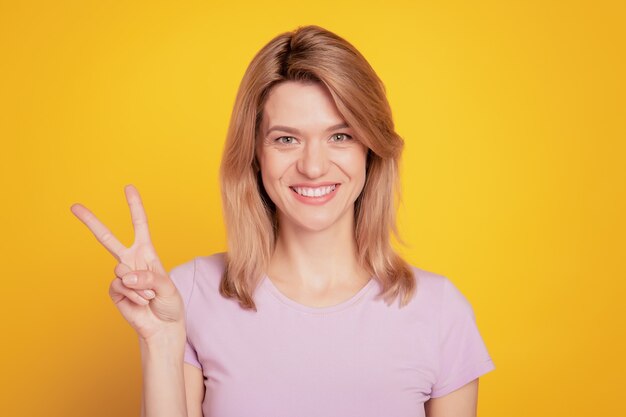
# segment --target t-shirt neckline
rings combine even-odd
[[[262,280],[262,287],[269,291],[277,300],[291,308],[298,311],[311,314],[324,314],[331,313],[343,310],[351,306],[356,303],[375,285],[376,281],[374,277],[371,277],[367,283],[351,297],[335,305],[323,307],[315,307],[302,304],[288,297],[280,291],[265,273]]]

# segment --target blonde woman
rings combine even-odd
[[[446,277],[409,265],[390,247],[390,234],[395,232],[398,163],[404,143],[395,130],[383,85],[364,57],[346,40],[318,26],[306,26],[275,37],[256,54],[244,75],[235,101],[220,171],[222,197],[228,236],[228,252],[197,257],[172,269],[168,275],[153,247],[139,193],[132,185],[125,188],[136,236],[132,246],[126,249],[90,211],[76,203],[71,210],[118,260],[109,294],[124,317],[139,335],[143,372],[142,416],[296,417],[320,416],[467,417],[477,415],[478,377],[495,368],[477,328],[471,305]]]

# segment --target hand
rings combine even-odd
[[[184,306],[181,296],[162,265],[151,242],[146,215],[137,188],[129,184],[125,188],[126,199],[129,205],[136,238],[130,248],[125,247],[93,213],[79,203],[73,204],[71,208],[72,213],[88,227],[98,240],[119,262],[115,269],[116,278],[110,283],[109,294],[123,316],[136,331],[140,337],[147,341],[155,336],[172,332],[176,334],[184,334]],[[138,279],[132,284],[133,275]]]

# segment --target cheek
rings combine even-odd
[[[286,171],[288,168],[288,164],[286,160],[279,155],[273,154],[260,155],[259,161],[263,182],[266,188],[275,188],[278,186],[277,182],[284,176]]]
[[[264,166],[261,163],[261,170],[260,174],[261,184],[267,195],[272,202],[276,205],[279,200],[277,190],[277,186],[276,181]]]
[[[350,152],[344,153],[340,156],[340,166],[355,180],[361,177],[365,177],[366,169],[366,151],[359,149],[355,149]]]
[[[366,174],[367,160],[367,149],[362,149],[358,152],[356,152],[352,155],[351,166],[353,170],[352,172],[353,178],[358,184],[358,193],[360,194],[363,190],[366,180],[367,172]]]

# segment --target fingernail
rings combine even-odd
[[[122,279],[125,285],[126,284],[136,284],[137,282],[137,276],[133,274],[131,274],[123,277]]]
[[[155,297],[155,292],[151,290],[145,290],[144,293],[147,297],[151,298]]]

